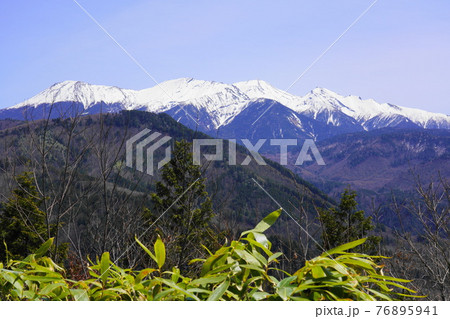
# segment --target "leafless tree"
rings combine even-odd
[[[58,260],[56,247],[63,242],[69,242],[72,251],[82,262],[86,255],[98,255],[109,249],[112,258],[120,258],[128,264],[134,264],[136,257],[132,257],[134,238],[140,231],[142,202],[147,195],[136,191],[137,186],[145,175],[129,178],[130,185],[120,187],[119,182],[124,176],[133,174],[126,170],[123,160],[125,156],[124,146],[129,134],[127,122],[123,127],[115,127],[113,122],[106,121],[115,115],[101,113],[94,116],[84,116],[83,109],[77,108],[79,104],[75,103],[70,107],[63,108],[51,103],[45,110],[44,117],[31,109],[25,112],[26,121],[20,126],[8,130],[21,130],[2,137],[4,149],[0,168],[2,172],[0,182],[5,186],[0,195],[5,199],[14,187],[14,176],[24,171],[32,171],[39,194],[43,201],[42,209],[45,213],[47,224],[47,237],[54,237],[55,246],[54,257]],[[55,233],[51,231],[51,224],[59,225]]]
[[[411,200],[403,205],[394,200],[394,209],[398,216],[400,223],[400,231],[396,232],[401,245],[395,256],[400,260],[396,268],[396,272],[406,272],[412,280],[411,275],[415,275],[413,284],[422,292],[428,294],[428,298],[434,300],[438,299],[449,300],[450,274],[450,242],[449,238],[450,204],[450,187],[447,180],[440,175],[436,182],[431,182],[425,187],[417,175],[415,177],[419,200]],[[409,230],[403,221],[407,219],[412,220]]]

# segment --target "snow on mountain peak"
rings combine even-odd
[[[51,86],[51,88],[60,88],[66,86],[73,85],[77,83],[83,83],[85,82],[70,80],[64,80],[66,81],[58,82],[56,83]]]
[[[291,94],[285,91],[279,89],[273,86],[266,81],[258,80],[247,81],[234,83],[234,86],[240,89],[244,93],[251,99],[257,99],[261,98],[274,100],[290,108],[292,108],[298,104],[300,97]]]
[[[144,109],[151,112],[165,112],[177,106],[189,105],[199,112],[206,112],[210,118],[215,129],[228,123],[252,102],[258,99],[270,99],[278,102],[298,113],[317,119],[322,119],[328,117],[327,123],[339,123],[336,119],[342,116],[352,118],[365,127],[365,122],[375,118],[396,117],[400,116],[406,118],[423,127],[432,127],[445,122],[444,127],[450,127],[449,115],[437,114],[416,109],[407,108],[385,103],[378,103],[373,100],[364,100],[356,96],[342,96],[328,89],[317,87],[303,97],[294,95],[279,89],[262,80],[252,80],[228,84],[219,82],[199,80],[187,77],[163,82],[150,88],[137,91],[118,88],[113,86],[95,85],[78,81],[65,81],[57,83],[26,101],[10,108],[35,107],[41,104],[49,104],[59,102],[73,101],[82,103],[86,110],[97,103],[116,104],[125,109]]]
[[[20,104],[14,106],[11,108],[18,108],[26,106],[36,107],[41,104],[51,104],[61,102],[78,102],[82,103],[85,109],[96,103],[119,103],[130,104],[128,101],[133,91],[131,90],[127,90],[112,86],[94,85],[85,82],[77,81],[64,81],[56,83],[47,89]]]
[[[335,96],[338,95],[334,92],[325,88],[319,87],[317,87],[311,91],[311,94],[318,95],[322,95]]]
[[[136,92],[136,103],[148,111],[155,112],[163,112],[171,109],[176,105],[189,105],[199,110],[205,110],[210,116],[213,124],[216,128],[220,126],[227,120],[238,114],[248,104],[249,97],[238,88],[233,85],[212,81],[197,80],[190,78],[182,78],[163,82],[151,88],[142,90]]]

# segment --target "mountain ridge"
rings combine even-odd
[[[347,131],[365,131],[387,127],[416,127],[438,129],[450,129],[450,116],[386,103],[378,103],[372,99],[362,99],[355,95],[343,96],[324,88],[316,88],[304,96],[297,96],[281,90],[262,80],[253,80],[228,84],[220,82],[198,80],[191,78],[182,78],[163,82],[153,87],[141,90],[122,89],[114,86],[94,85],[79,81],[66,81],[57,83],[22,103],[0,110],[0,118],[8,118],[8,113],[13,118],[20,118],[20,112],[46,107],[57,104],[75,103],[86,114],[94,114],[101,111],[114,112],[122,110],[139,110],[157,113],[166,112],[182,123],[191,127],[198,126],[200,130],[210,133],[218,129],[231,130],[227,128],[236,118],[240,114],[255,103],[263,103],[267,105],[265,109],[258,108],[260,112],[255,119],[263,115],[270,106],[267,101],[275,101],[287,109],[283,114],[290,114],[290,118],[303,116],[331,127],[342,127]],[[315,139],[323,138],[324,134],[318,133],[313,128],[307,135]],[[301,129],[302,123],[290,120],[290,124]],[[247,136],[233,136],[239,138],[247,138]]]

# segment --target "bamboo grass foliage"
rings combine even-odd
[[[76,281],[67,278],[64,270],[45,254],[53,245],[52,239],[43,244],[36,252],[21,260],[11,260],[4,264],[0,264],[0,299],[5,300],[190,300],[255,300],[393,300],[416,296],[415,292],[406,287],[407,280],[390,277],[383,274],[383,266],[376,262],[386,257],[348,252],[353,248],[363,244],[365,239],[354,241],[332,249],[305,263],[304,267],[291,274],[275,268],[282,253],[271,251],[271,244],[264,232],[272,226],[281,214],[281,209],[268,215],[253,229],[242,233],[239,239],[223,246],[206,259],[191,260],[191,263],[201,263],[202,267],[201,275],[197,278],[184,277],[177,268],[165,269],[166,250],[162,239],[158,237],[152,249],[145,247],[137,238],[136,241],[155,263],[156,267],[138,270],[124,269],[113,263],[107,251],[95,262],[90,262],[88,279]]]

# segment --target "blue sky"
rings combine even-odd
[[[285,90],[370,4],[374,0],[254,1],[248,0],[206,1],[130,1],[78,0],[149,72],[158,82],[185,76],[229,83],[253,79],[261,79]],[[352,94],[385,102],[449,114],[450,70],[450,0],[379,0],[377,4],[299,82],[290,89],[290,93],[302,95],[319,85],[344,95]],[[141,70],[98,28],[72,0],[57,0],[35,1],[2,1],[0,8],[0,107],[12,106],[36,94],[56,82],[67,80],[80,80],[95,84],[114,85],[124,88],[141,89],[154,86],[154,82]]]

